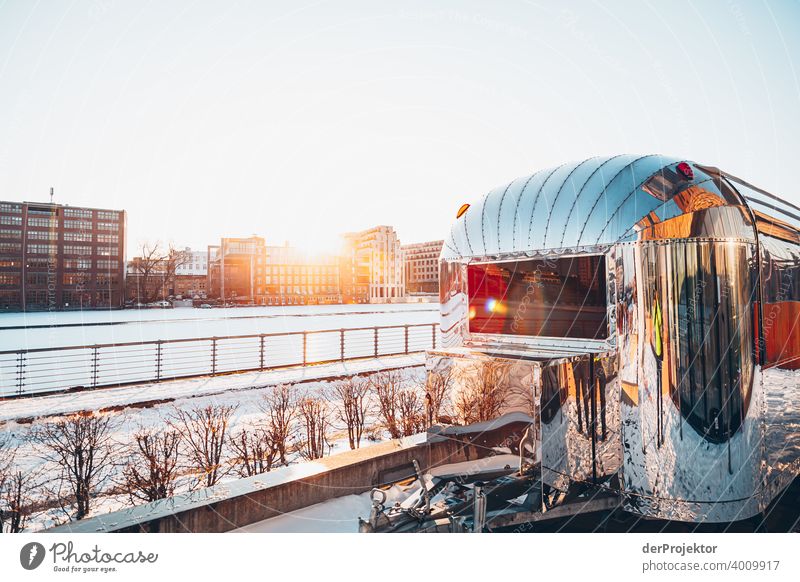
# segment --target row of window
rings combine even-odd
[[[261,295],[267,293],[281,294],[310,295],[314,295],[326,293],[330,294],[339,292],[337,286],[327,286],[321,287],[313,286],[308,288],[297,286],[280,286],[274,289],[265,289],[261,287],[256,287],[256,294]]]
[[[54,244],[27,244],[27,252],[30,254],[42,254],[53,255],[58,253],[58,245]],[[63,254],[72,255],[92,255],[92,247],[83,245],[70,245],[63,245]],[[99,246],[95,248],[95,254],[99,256],[116,256],[118,253],[118,247]]]
[[[77,270],[92,270],[92,260],[81,258],[65,258],[62,263],[64,269]],[[45,259],[31,259],[26,262],[27,269],[47,269],[56,268],[56,262]],[[118,269],[120,264],[118,260],[98,259],[96,262],[97,269]],[[11,268],[20,268],[21,262],[15,259],[2,258],[0,261],[0,267]]]
[[[31,227],[42,227],[54,229],[58,229],[58,220],[55,218],[30,216],[27,221],[27,225]],[[93,230],[93,222],[85,220],[64,219],[64,229],[83,230]],[[22,226],[22,216],[6,216],[4,215],[0,217],[0,225],[17,226]],[[96,227],[98,230],[119,231],[119,222],[97,222]]]
[[[338,279],[334,276],[300,276],[296,275],[292,276],[276,276],[274,277],[267,275],[264,279],[265,284],[300,284],[304,285],[313,284],[320,285],[331,284],[335,284]]]
[[[28,240],[58,240],[58,234],[56,231],[46,230],[29,230],[26,234]],[[90,232],[63,232],[63,240],[71,242],[92,242],[95,236]],[[119,240],[119,235],[115,234],[105,234],[99,233],[96,235],[97,243],[118,244]],[[18,229],[9,229],[0,229],[0,238],[5,238],[20,239],[22,236],[22,231]]]

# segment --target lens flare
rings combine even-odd
[[[485,304],[485,308],[487,312],[501,315],[506,313],[507,309],[505,305],[501,302],[494,298],[489,298]]]

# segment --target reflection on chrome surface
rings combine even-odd
[[[689,521],[730,521],[748,518],[764,510],[800,470],[800,209],[718,169],[674,158],[623,155],[592,159],[543,170],[492,191],[471,206],[453,223],[440,258],[443,349],[429,354],[429,366],[453,368],[454,400],[462,404],[460,423],[468,424],[513,411],[526,411],[534,427],[542,483],[553,491],[569,491],[579,484],[621,494],[626,509],[646,516]],[[492,393],[489,405],[479,400]]]

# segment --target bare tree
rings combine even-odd
[[[449,416],[450,393],[453,381],[453,376],[452,367],[448,366],[440,370],[432,370],[427,373],[425,387],[428,421],[429,425],[439,421],[442,415]]]
[[[32,432],[31,439],[37,446],[43,459],[53,463],[60,469],[58,492],[65,482],[76,507],[75,519],[82,519],[88,515],[91,507],[92,495],[108,476],[113,465],[112,444],[111,433],[113,433],[112,416],[91,413],[72,415],[57,421],[44,423]]]
[[[165,249],[160,241],[143,243],[140,248],[140,254],[130,262],[129,273],[131,284],[135,286],[133,299],[141,303],[149,303],[169,295],[170,288],[174,286],[174,280],[177,269],[191,261],[191,255],[185,250],[177,249],[171,244]]]
[[[398,407],[401,431],[403,436],[409,436],[425,430],[425,415],[423,399],[417,391],[412,386],[401,391],[398,396]]]
[[[236,456],[235,461],[239,474],[243,477],[248,477],[270,471],[278,453],[278,449],[272,437],[272,432],[269,427],[254,427],[252,428],[243,428],[230,438],[230,444]]]
[[[269,417],[269,428],[273,444],[277,449],[278,459],[281,465],[287,465],[287,452],[294,433],[294,422],[297,415],[297,405],[294,388],[289,385],[279,385],[272,388],[264,397],[264,402],[261,410]]]
[[[402,431],[398,421],[399,407],[398,399],[402,389],[402,374],[397,370],[387,370],[372,375],[370,378],[370,384],[375,394],[380,414],[387,430],[390,434],[391,438],[398,438],[402,435]]]
[[[128,461],[122,470],[123,486],[133,505],[138,501],[149,502],[169,497],[174,494],[178,468],[180,434],[175,430],[154,431],[142,428],[134,434]]]
[[[454,407],[459,420],[464,424],[469,424],[486,421],[495,418],[501,414],[509,399],[509,392],[507,379],[509,368],[508,363],[491,360],[483,360],[475,364],[465,377],[464,385],[455,398]]]
[[[12,447],[11,440],[6,434],[0,434],[0,490],[1,492],[8,478],[11,476],[12,468],[15,456],[15,452]]]
[[[315,460],[324,456],[327,439],[327,432],[329,425],[329,411],[327,403],[323,399],[313,396],[307,396],[299,402],[299,408],[303,434],[302,439],[302,447],[300,451],[301,456],[307,460]]]
[[[337,416],[346,426],[349,444],[351,449],[359,448],[367,417],[370,407],[369,391],[370,383],[366,380],[357,376],[352,376],[334,383],[329,395],[329,400],[335,409]]]
[[[229,472],[230,468],[225,465],[223,457],[227,446],[228,440],[226,435],[235,406],[213,404],[202,407],[186,410],[176,408],[169,421],[171,425],[179,434],[187,455],[190,468],[198,474],[198,485],[209,487],[214,485]]]
[[[32,512],[34,492],[39,485],[35,482],[36,474],[18,470],[8,473],[4,486],[0,491],[0,532],[19,533],[23,531]]]
[[[28,507],[22,507],[29,489],[27,483],[29,474],[14,469],[15,451],[12,447],[11,439],[4,434],[0,434],[0,533],[6,532],[17,533],[23,530],[29,511]]]

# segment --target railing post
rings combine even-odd
[[[374,327],[374,357],[378,357],[378,327]]]
[[[24,386],[24,376],[25,364],[26,360],[24,354],[21,350],[17,355],[17,386],[18,394],[21,395],[23,394]]]
[[[345,356],[345,331],[344,329],[340,329],[340,360],[344,362]]]
[[[260,334],[260,356],[259,360],[260,362],[259,366],[260,370],[264,370],[265,362],[265,338],[264,334]]]
[[[307,365],[307,333],[305,330],[303,333],[303,365]]]
[[[156,364],[156,382],[160,381],[161,377],[162,359],[162,340],[157,340],[156,343],[157,352],[156,357],[157,361]]]
[[[94,389],[97,385],[98,367],[98,354],[99,350],[96,344],[92,349],[92,386]]]
[[[404,340],[405,338],[404,344],[405,348],[404,349],[405,354],[409,354],[409,326],[405,324],[404,329]]]
[[[431,324],[432,334],[432,349],[436,349],[436,323],[432,323],[434,324]]]
[[[213,336],[212,341],[212,361],[211,376],[216,375],[217,361],[217,338]]]

